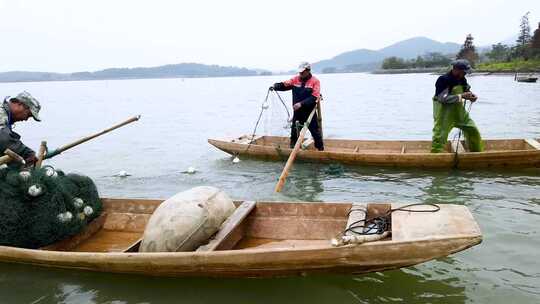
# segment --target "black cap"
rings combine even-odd
[[[451,63],[454,69],[455,68],[461,70],[468,74],[469,73],[471,72],[471,66],[468,60],[464,59],[459,59],[455,60]]]

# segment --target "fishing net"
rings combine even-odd
[[[262,135],[280,136],[284,136],[288,137],[290,132],[292,115],[292,109],[290,109],[290,101],[285,101],[281,95],[277,92],[274,91],[269,93],[268,97],[265,100],[262,105]]]
[[[92,220],[101,214],[102,208],[97,189],[92,180],[88,177],[76,174],[66,174],[49,166],[34,170],[20,170],[12,168],[0,168],[0,245],[13,246],[27,248],[37,248],[48,245],[78,233]]]

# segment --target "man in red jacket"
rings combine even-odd
[[[320,83],[318,79],[311,74],[311,66],[307,61],[300,64],[297,75],[289,80],[276,83],[269,89],[279,91],[283,91],[292,90],[293,104],[293,108],[294,112],[290,138],[290,147],[293,148],[298,138],[297,122],[300,124],[304,124],[312,111],[315,108],[320,96]],[[308,127],[309,130],[314,140],[315,147],[320,151],[324,151],[324,146],[319,125],[318,126],[317,114],[315,113]]]

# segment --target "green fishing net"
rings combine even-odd
[[[37,248],[48,245],[78,233],[92,220],[100,215],[102,208],[97,189],[92,180],[88,177],[76,174],[66,174],[49,166],[34,170],[20,170],[12,168],[0,168],[0,245],[13,246],[27,248]]]

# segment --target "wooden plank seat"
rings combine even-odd
[[[209,243],[198,248],[197,251],[204,251],[227,250],[232,249],[243,236],[241,227],[244,220],[251,212],[255,208],[256,204],[254,201],[245,201],[238,206],[232,215],[222,224],[220,229],[215,236],[211,239]]]
[[[537,150],[540,150],[540,144],[537,140],[533,139],[525,139],[525,142],[532,147]]]

